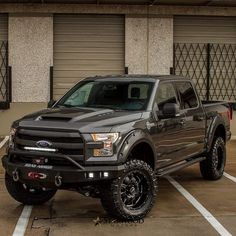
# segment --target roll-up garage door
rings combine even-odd
[[[6,89],[7,71],[7,56],[8,52],[7,49],[8,31],[8,15],[6,14],[0,14],[0,102],[5,102],[7,98],[6,97]]]
[[[85,77],[97,75],[118,74],[124,74],[124,45],[125,47],[124,38],[125,35],[124,30],[124,16],[104,15],[55,15],[54,18],[54,80],[53,88],[54,98],[57,99],[76,83]]]
[[[174,42],[177,43],[216,43],[221,44],[219,43],[227,44],[236,43],[236,17],[206,17],[183,16],[179,17],[174,17]]]
[[[8,37],[8,15],[6,14],[0,14],[0,39],[1,43],[3,41],[7,41]]]
[[[202,99],[207,100],[222,100],[236,102],[236,75],[235,71],[236,63],[236,17],[206,17],[182,16],[174,18],[174,68],[176,74],[186,76],[194,80],[199,93]]]

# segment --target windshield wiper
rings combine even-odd
[[[75,106],[68,104],[58,104],[57,107],[62,108],[68,108],[75,107]]]
[[[104,105],[90,105],[92,106],[88,106],[86,107],[93,108],[103,108],[115,110],[115,108],[110,106]]]

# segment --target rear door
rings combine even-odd
[[[183,124],[182,131],[185,135],[181,138],[184,144],[184,148],[181,155],[184,159],[198,154],[202,152],[204,148],[205,130],[205,117],[202,106],[199,100],[192,84],[190,81],[181,81],[179,82],[175,82],[175,86],[179,96],[181,113],[185,113],[185,119]]]

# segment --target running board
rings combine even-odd
[[[160,177],[171,173],[177,171],[181,169],[189,166],[198,162],[200,162],[206,159],[206,157],[197,157],[199,158],[195,158],[180,164],[176,164],[169,166],[165,168],[162,168],[157,171],[157,176]]]

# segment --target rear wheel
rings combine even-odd
[[[201,162],[200,163],[200,168],[203,178],[210,180],[217,180],[221,178],[223,176],[225,164],[226,162],[226,152],[225,143],[222,137],[216,137],[213,142],[212,147],[210,151],[207,155],[205,160]]]
[[[41,188],[32,188],[20,182],[15,182],[11,176],[6,173],[5,176],[5,184],[9,194],[17,201],[23,204],[28,205],[39,205],[44,203],[48,201],[55,195],[56,191],[57,190],[44,190]]]
[[[154,171],[152,169],[146,162],[139,160],[131,160],[125,164],[125,170],[122,176],[110,182],[105,186],[101,192],[101,202],[105,210],[112,216],[119,219],[124,220],[135,220],[142,219],[151,209],[154,203],[156,195],[157,189],[157,182]]]

